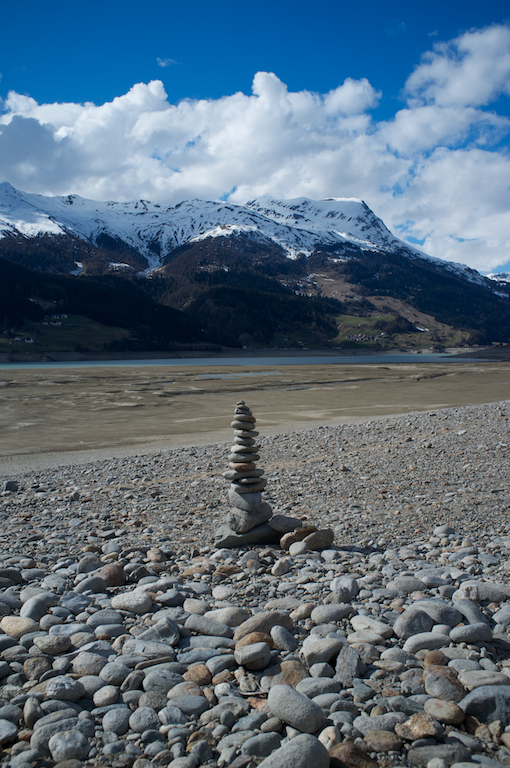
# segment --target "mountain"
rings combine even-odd
[[[244,205],[197,200],[185,201],[173,207],[166,207],[143,200],[125,203],[92,201],[79,196],[51,197],[20,192],[4,181],[0,186],[0,236],[19,235],[30,238],[42,235],[71,235],[96,245],[133,251],[146,258],[149,270],[161,266],[176,249],[212,238],[242,235],[281,248],[287,257],[294,258],[301,254],[310,255],[319,248],[340,246],[348,244],[358,248],[390,253],[405,250],[409,257],[437,261],[396,238],[362,200],[351,198],[333,198],[317,201],[302,198],[281,201],[272,199],[254,200]],[[443,268],[466,273],[469,279],[476,280],[478,274],[464,266],[442,261]]]
[[[509,340],[510,332],[510,284],[485,277],[468,267],[435,259],[396,238],[362,200],[351,198],[277,200],[269,199],[253,200],[244,205],[195,200],[168,207],[142,200],[124,203],[91,201],[74,195],[55,197],[21,193],[6,183],[0,184],[0,257],[47,272],[122,277],[132,281],[154,301],[188,313],[207,331],[211,340],[228,345],[341,344],[345,346],[427,346]]]

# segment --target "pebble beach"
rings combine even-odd
[[[260,422],[260,453],[268,482],[262,494],[276,515],[298,518],[302,526],[333,532],[333,544],[309,546],[215,547],[215,534],[230,509],[226,479],[229,442],[179,447],[140,455],[37,469],[3,477],[0,503],[0,762],[13,768],[102,766],[144,768],[255,768],[371,768],[402,765],[432,768],[510,765],[510,521],[509,400],[266,435]]]

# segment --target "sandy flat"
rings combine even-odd
[[[250,367],[249,363],[236,367],[215,366],[199,367],[139,367],[0,370],[0,475],[5,477],[14,472],[110,457],[145,453],[174,446],[211,443],[229,440],[232,405],[244,398],[254,410],[265,435],[327,424],[349,423],[393,414],[500,401],[510,398],[510,362],[473,362],[354,365],[313,365]]]

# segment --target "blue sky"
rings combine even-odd
[[[3,7],[0,58],[0,178],[25,191],[47,194],[77,193],[96,199],[129,199],[141,197],[174,203],[186,197],[226,198],[238,203],[257,196],[361,196],[398,236],[420,243],[429,254],[466,263],[482,271],[507,269],[510,258],[510,161],[508,151],[510,132],[510,6],[499,0],[441,0],[350,3],[328,0],[319,5],[293,2],[221,3],[130,2],[44,3],[31,1]]]

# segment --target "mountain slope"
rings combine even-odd
[[[74,315],[82,318],[81,324],[93,321],[96,336],[90,339],[94,351],[102,351],[105,347],[97,344],[97,326],[114,327],[122,331],[116,335],[109,334],[111,340],[106,348],[110,350],[168,350],[192,347],[207,348],[208,336],[191,316],[170,307],[166,307],[152,300],[134,282],[119,278],[78,277],[67,275],[51,275],[38,271],[30,270],[22,266],[0,258],[0,307],[4,341],[15,337],[13,330],[25,329],[25,333],[33,337],[30,351],[43,352],[37,340],[45,334],[53,315],[62,316]],[[59,322],[52,325],[63,325]]]

